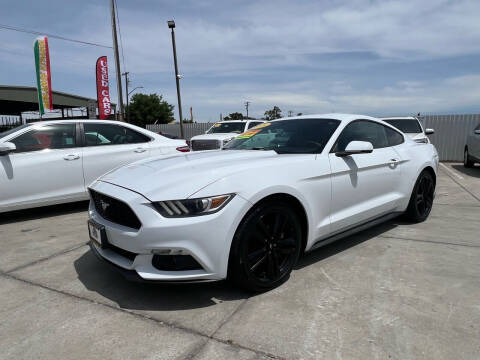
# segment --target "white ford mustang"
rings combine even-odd
[[[45,121],[24,125],[0,134],[0,212],[88,199],[87,186],[98,177],[119,166],[152,156],[190,150],[184,140],[172,140],[136,126],[115,121],[84,120],[67,120]]]
[[[416,223],[428,218],[433,202],[438,164],[438,155],[433,145],[417,143],[379,119],[358,115],[327,114],[298,117],[264,123],[238,136],[222,150],[160,157],[137,162],[110,172],[90,186],[89,232],[91,249],[101,258],[105,259],[130,278],[151,281],[194,281],[230,278],[243,287],[256,291],[263,291],[277,286],[286,280],[302,252],[314,249],[403,213]]]

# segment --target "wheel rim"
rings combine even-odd
[[[428,176],[423,176],[420,180],[419,186],[417,187],[416,198],[416,205],[418,213],[423,217],[425,217],[430,213],[433,203],[434,187],[433,180]]]
[[[289,273],[294,264],[300,241],[300,233],[296,220],[291,213],[282,209],[268,210],[263,214],[250,226],[243,253],[246,270],[249,276],[263,283],[271,283],[280,279],[288,273]]]

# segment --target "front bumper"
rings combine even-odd
[[[227,277],[228,259],[231,242],[237,227],[249,207],[249,203],[239,196],[235,196],[223,209],[216,213],[208,215],[183,218],[166,218],[160,215],[148,199],[139,194],[124,188],[106,182],[98,181],[90,187],[96,191],[122,201],[130,206],[133,211],[141,221],[142,225],[138,230],[120,225],[109,221],[101,217],[91,202],[89,209],[89,218],[93,221],[104,226],[107,240],[113,247],[102,248],[91,241],[90,245],[94,253],[123,271],[124,275],[131,280],[152,281],[183,281],[221,280]],[[172,271],[160,270],[152,264],[154,253],[160,253],[165,251],[170,251],[193,257],[200,265],[200,269]],[[115,251],[115,247],[133,254],[127,257],[122,251]]]

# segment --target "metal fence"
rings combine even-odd
[[[0,132],[8,130],[17,126],[21,125],[21,117],[17,116],[0,115]]]
[[[190,140],[194,136],[202,134],[210,128],[215,123],[186,123],[183,124],[185,139]],[[147,125],[147,129],[156,132],[162,131],[160,132],[170,134],[180,137],[180,129],[179,124],[150,124],[152,125]]]
[[[463,154],[467,136],[480,122],[480,114],[467,114],[465,115],[427,115],[421,118],[421,120],[425,128],[432,128],[436,131],[433,135],[429,135],[430,140],[436,147],[442,161],[463,161]],[[189,140],[192,136],[202,134],[211,127],[214,123],[190,123],[184,125],[185,138]],[[147,129],[157,132],[159,131],[173,135],[180,136],[180,131],[179,124],[158,124],[156,125],[147,125]]]
[[[467,137],[480,122],[480,114],[468,114],[464,115],[428,115],[421,119],[425,128],[432,128],[435,130],[435,134],[427,136],[435,146],[439,154],[440,160],[445,161],[463,161],[463,155]]]

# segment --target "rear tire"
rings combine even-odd
[[[424,170],[419,176],[415,184],[411,196],[405,215],[411,221],[417,223],[425,221],[428,217],[432,209],[435,187],[435,181],[432,175],[429,171]]]
[[[474,166],[474,162],[471,159],[468,152],[468,148],[465,148],[464,155],[464,167],[466,168],[470,168]]]
[[[244,218],[238,228],[233,239],[229,259],[228,278],[237,285],[250,291],[261,292],[275,288],[287,280],[301,253],[302,235],[302,229],[299,217],[288,203],[280,200],[267,200],[254,207]]]

